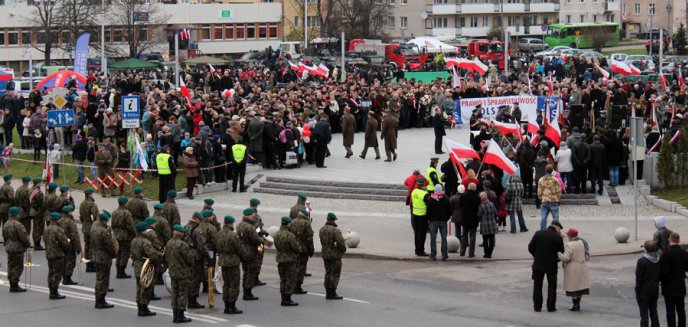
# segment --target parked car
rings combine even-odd
[[[518,50],[524,52],[537,51],[541,51],[545,50],[548,46],[541,40],[543,39],[533,38],[521,38],[518,42]]]
[[[627,64],[632,64],[636,67],[643,71],[655,71],[655,65],[652,57],[648,55],[628,55],[623,62]]]
[[[536,58],[537,57],[550,57],[555,55],[560,51],[566,49],[571,49],[570,47],[566,46],[555,46],[553,48],[535,53]]]
[[[583,54],[584,54],[583,50],[577,49],[566,49],[559,52],[558,52],[557,56],[560,56],[564,58],[567,58],[579,56]]]
[[[618,61],[624,61],[628,55],[624,53],[614,53],[610,55],[609,58]]]
[[[585,52],[581,55],[586,59],[599,60],[605,57],[604,55],[598,52],[592,51],[588,51],[590,52]]]

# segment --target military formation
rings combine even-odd
[[[95,273],[95,309],[105,309],[115,307],[106,301],[107,293],[113,291],[109,286],[111,269],[114,261],[117,279],[128,279],[127,268],[130,260],[136,282],[136,301],[140,318],[155,315],[148,307],[151,300],[160,300],[155,294],[155,285],[165,285],[163,274],[170,276],[168,288],[172,294],[173,323],[182,323],[192,321],[185,314],[185,310],[205,308],[197,301],[201,292],[209,292],[209,306],[214,306],[215,283],[221,275],[224,314],[242,314],[235,304],[241,292],[243,301],[259,301],[253,293],[253,287],[265,285],[259,278],[266,248],[274,245],[280,281],[281,306],[298,306],[292,298],[292,294],[306,294],[303,283],[309,258],[314,255],[313,232],[306,194],[299,194],[297,202],[291,209],[289,215],[281,218],[281,225],[274,238],[270,237],[258,212],[261,201],[252,198],[239,221],[229,214],[218,221],[213,206],[213,199],[205,199],[202,210],[194,212],[186,226],[181,225],[181,217],[175,202],[176,191],[170,190],[164,203],[155,204],[151,216],[141,187],[134,188],[134,197],[118,196],[118,208],[112,212],[99,209],[93,196],[94,188],[84,190],[85,199],[78,205],[78,219],[81,225],[80,235],[75,216],[75,203],[69,194],[69,187],[51,183],[41,190],[41,178],[23,177],[21,186],[15,191],[11,185],[12,175],[4,175],[4,183],[0,188],[0,221],[4,246],[7,253],[7,267],[11,293],[26,292],[19,284],[26,262],[30,260],[32,252],[44,250],[48,265],[49,300],[57,300],[66,298],[58,292],[60,285],[76,285],[72,277],[77,264],[85,263],[87,272]],[[346,250],[345,241],[336,223],[337,216],[329,212],[326,223],[319,232],[325,269],[326,300],[343,299],[336,293],[342,266],[342,257]]]

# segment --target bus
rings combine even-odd
[[[616,23],[580,23],[578,24],[549,24],[545,39],[545,43],[550,47],[559,46],[569,46],[573,48],[590,48],[594,47],[592,35],[610,34],[612,37],[605,41],[604,46],[614,46],[618,44],[620,39],[620,25]]]

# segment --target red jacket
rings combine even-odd
[[[425,178],[422,174],[418,173],[420,174],[412,174],[405,179],[404,184],[408,189],[407,196],[410,196],[412,192],[416,187],[417,189],[417,184],[416,180],[419,178]],[[427,179],[426,181],[426,186],[427,184]]]

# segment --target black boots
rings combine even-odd
[[[54,300],[65,299],[65,296],[62,295],[58,293],[58,288],[56,287],[52,287],[54,288],[50,288],[50,292],[49,299]]]
[[[255,285],[256,286],[262,286],[266,285],[266,283],[262,281],[257,277],[256,276]]]
[[[235,302],[225,301],[225,308],[224,313],[227,314],[241,314],[243,311],[237,309],[235,305]]]
[[[196,298],[189,298],[188,304],[188,308],[191,309],[200,309],[205,308],[205,306],[198,303]]]
[[[20,287],[18,283],[12,283],[10,287],[9,293],[15,293],[26,292],[26,289]]]
[[[105,296],[96,296],[96,299],[95,308],[100,309],[106,309],[115,307],[113,305],[106,302],[105,300]]]
[[[581,299],[579,298],[577,299],[573,299],[573,306],[568,310],[571,311],[580,311],[580,303]]]
[[[149,310],[147,305],[138,304],[138,316],[141,317],[153,316],[157,314],[156,313]]]
[[[184,312],[186,311],[182,310],[173,310],[173,323],[185,323],[193,321],[189,318],[185,317]]]
[[[209,282],[206,281],[202,282],[202,293],[208,293],[208,283]]]
[[[160,297],[155,294],[155,290],[153,289],[151,293],[150,300],[155,301],[159,300],[162,298]]]
[[[244,289],[243,300],[246,301],[254,301],[260,299],[252,294],[252,289],[248,288],[246,289]]]
[[[41,244],[40,241],[41,243],[40,239],[36,241],[34,241],[34,245],[33,250],[36,251],[40,251],[44,250],[44,249]]]
[[[282,296],[281,306],[296,306],[299,304],[291,300],[291,295],[288,295],[282,294],[281,298]]]
[[[127,279],[131,278],[131,276],[126,274],[125,271],[126,267],[118,267],[117,269],[117,273],[116,278],[119,279]]]
[[[164,285],[164,281],[162,275],[163,274],[158,274],[158,277],[156,278],[155,285]]]
[[[95,264],[91,261],[86,263],[86,267],[85,271],[88,273],[94,273],[96,271],[95,268]]]
[[[294,294],[299,294],[299,295],[303,294],[307,294],[307,291],[303,290],[301,286],[298,286],[294,292]]]
[[[344,298],[336,293],[336,288],[327,288],[326,291],[326,299],[329,300],[341,300]]]
[[[77,285],[77,283],[72,280],[70,275],[69,277],[65,277],[62,282],[63,285]]]

